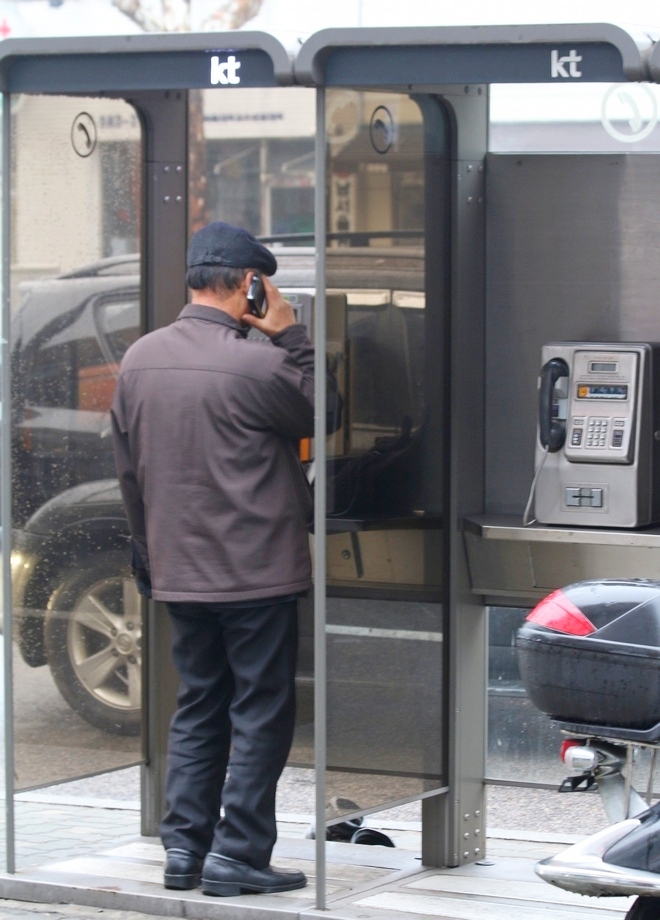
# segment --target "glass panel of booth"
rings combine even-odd
[[[443,305],[427,302],[425,248],[425,133],[423,112],[415,100],[395,93],[328,90],[326,95],[327,243],[326,259],[328,339],[334,338],[330,330],[344,323],[346,340],[341,379],[345,414],[343,426],[327,449],[327,776],[328,819],[405,803],[444,785],[443,714],[443,628],[440,506],[434,499],[423,456],[434,373],[440,373],[440,344],[432,361],[427,336],[427,314]],[[340,321],[333,312],[346,311]]]
[[[128,569],[129,553],[125,522],[114,471],[109,412],[119,360],[141,330],[139,256],[142,159],[141,129],[133,107],[120,100],[27,95],[12,99],[11,156],[10,273],[11,423],[5,433],[11,440],[12,534],[5,528],[5,551],[11,550],[13,634],[13,713],[14,789],[21,793],[141,762],[141,605]],[[119,799],[131,798],[123,784],[110,782],[106,789],[121,786]]]
[[[311,335],[315,280],[314,233],[315,145],[316,120],[315,91],[304,88],[239,88],[227,94],[213,89],[193,91],[189,94],[190,127],[189,134],[189,191],[191,232],[211,221],[220,220],[247,228],[271,247],[279,263],[273,281],[293,305],[299,319],[308,327]],[[285,773],[278,795],[278,809],[283,812],[313,813],[314,807],[314,726],[313,605],[305,598],[300,605],[300,651],[297,681],[298,698],[296,734],[289,764],[298,768],[294,778]],[[341,372],[344,342],[342,329],[337,328],[330,344]],[[308,456],[309,445],[300,445]]]
[[[293,87],[265,88],[239,88],[229,93],[208,90],[192,91],[189,96],[190,118],[189,152],[191,165],[190,174],[191,230],[211,220],[221,220],[244,227],[260,237],[272,240],[279,250],[288,250],[292,245],[313,244],[314,216],[314,176],[315,95],[313,90]],[[301,280],[310,288],[310,275]]]
[[[438,527],[439,508],[418,490],[430,368],[441,371],[425,346],[426,320],[424,234],[424,127],[420,107],[405,95],[335,91],[328,93],[328,234],[326,289],[327,352],[344,399],[343,425],[327,440],[329,517],[327,545],[328,589],[328,799],[367,809],[414,797],[443,783],[441,691],[442,678],[441,533]],[[242,224],[271,245],[279,263],[274,280],[311,329],[315,286],[314,195],[315,92],[290,86],[286,90],[240,88],[230,94],[209,90],[191,93],[190,164],[191,229],[212,219]],[[300,646],[298,684],[298,723],[289,766],[313,768],[313,605],[308,598],[300,604]],[[311,772],[305,798],[299,783],[293,805],[287,808],[289,788],[280,791],[279,809],[314,812]],[[364,484],[360,468],[374,458],[377,484]]]

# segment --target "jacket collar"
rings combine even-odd
[[[177,318],[178,320],[187,318],[198,319],[218,323],[229,327],[246,338],[251,328],[243,325],[232,317],[229,313],[221,309],[193,303],[185,306]]]

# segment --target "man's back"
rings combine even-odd
[[[313,434],[313,349],[301,326],[290,326],[273,339],[274,344],[247,340],[240,324],[220,309],[190,304],[174,324],[143,337],[129,349],[122,364],[113,411],[119,432],[130,432],[130,460],[143,501],[154,598],[171,601],[232,602],[299,593],[309,588],[311,575],[306,524],[311,502],[297,455],[297,439]]]

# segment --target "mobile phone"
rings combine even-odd
[[[252,278],[247,294],[247,298],[249,306],[250,312],[259,318],[263,318],[267,310],[267,303],[265,299],[265,290],[262,278],[259,274],[255,273]]]

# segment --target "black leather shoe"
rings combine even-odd
[[[205,859],[202,874],[201,889],[203,894],[223,897],[251,893],[272,893],[288,891],[306,887],[307,880],[303,872],[296,870],[276,869],[270,866],[264,869],[256,869],[248,864],[210,852]]]
[[[166,850],[166,859],[164,873],[164,887],[168,889],[189,890],[197,887],[200,882],[203,863],[202,859],[192,852],[182,848],[171,848]]]

